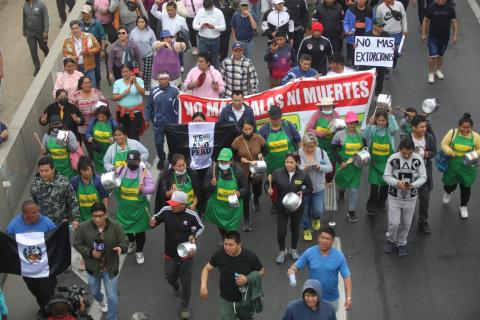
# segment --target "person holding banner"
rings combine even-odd
[[[119,167],[127,165],[127,153],[131,150],[137,150],[140,152],[142,161],[147,161],[149,158],[149,152],[143,144],[136,140],[130,139],[127,136],[125,128],[119,126],[114,129],[113,135],[115,141],[107,150],[103,159],[103,164],[106,171],[111,171]]]
[[[214,163],[212,167],[208,170],[203,186],[203,190],[211,194],[208,200],[205,215],[206,220],[216,225],[223,239],[224,236],[227,231],[235,231],[239,228],[242,218],[243,213],[244,199],[249,196],[249,186],[246,178],[241,168],[237,165],[232,163],[233,154],[231,149],[227,148],[223,148],[220,152],[218,158],[218,165]],[[237,201],[237,205],[229,203],[229,196],[236,195]]]
[[[120,187],[114,189],[114,194],[118,205],[116,213],[116,221],[121,225],[129,240],[128,253],[133,252],[136,242],[136,258],[137,264],[143,264],[144,260],[143,249],[146,239],[145,231],[149,230],[150,210],[150,204],[145,195],[152,194],[155,190],[152,174],[145,168],[140,168],[141,155],[138,150],[130,150],[127,154],[127,165],[116,169],[116,171],[122,179]]]
[[[315,69],[311,68],[312,61],[312,57],[307,54],[303,54],[299,56],[299,65],[290,69],[286,76],[281,80],[281,85],[285,84],[296,79],[310,78],[317,77],[317,79],[320,75]]]
[[[362,175],[362,168],[358,168],[352,164],[352,157],[366,146],[366,141],[358,131],[357,127],[359,123],[358,115],[352,111],[348,111],[345,117],[347,128],[337,132],[332,139],[333,154],[336,160],[341,165],[336,169],[335,182],[339,187],[339,194],[338,201],[346,201],[346,193],[348,190],[348,205],[347,218],[350,223],[356,223],[358,220],[355,213],[357,197]]]
[[[327,76],[334,75],[343,75],[350,74],[355,72],[356,71],[352,69],[345,66],[345,58],[340,54],[333,54],[333,55],[329,57],[329,68],[330,68],[327,74]]]
[[[232,103],[225,106],[222,110],[218,119],[217,123],[220,124],[235,123],[237,129],[239,133],[242,132],[243,125],[246,120],[254,124],[253,125],[254,131],[256,131],[256,122],[254,112],[252,108],[244,102],[244,96],[242,91],[233,91],[231,97]]]

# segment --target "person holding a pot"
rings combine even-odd
[[[442,140],[441,147],[444,153],[450,157],[448,161],[448,169],[444,174],[442,180],[444,187],[443,203],[446,204],[450,203],[451,194],[456,188],[458,183],[460,186],[460,213],[462,218],[468,218],[468,211],[467,207],[470,197],[471,191],[471,187],[475,181],[477,174],[477,164],[473,164],[465,165],[462,158],[466,154],[470,152],[476,152],[476,158],[480,153],[480,137],[478,133],[473,131],[473,121],[469,113],[464,113],[458,124],[458,128],[449,130]]]
[[[369,150],[371,155],[371,160],[369,166],[368,180],[370,184],[370,195],[367,204],[367,215],[374,215],[379,212],[386,212],[387,189],[387,185],[383,178],[383,174],[385,170],[386,162],[389,156],[394,153],[395,144],[394,141],[394,135],[398,130],[398,126],[394,115],[388,112],[383,108],[379,108],[373,116],[369,120],[364,135],[370,146]]]
[[[154,228],[160,224],[164,223],[165,227],[165,250],[164,254],[165,262],[165,272],[168,283],[172,286],[176,296],[181,295],[181,304],[180,319],[189,319],[191,314],[188,308],[191,292],[191,288],[193,257],[194,252],[190,252],[186,255],[184,255],[176,249],[180,244],[185,243],[195,244],[197,238],[201,235],[204,230],[204,226],[200,218],[195,211],[188,208],[190,201],[190,196],[185,192],[176,189],[171,195],[170,200],[166,201],[166,205],[156,214],[150,220],[150,227]]]
[[[300,161],[300,156],[295,152],[288,152],[284,159],[284,167],[275,170],[269,178],[269,184],[268,193],[273,199],[277,214],[277,240],[280,251],[276,258],[276,264],[283,264],[289,252],[293,260],[297,260],[300,256],[297,250],[297,246],[300,230],[300,223],[303,215],[304,207],[303,197],[311,194],[313,189],[312,182],[306,171],[299,169]],[[290,221],[291,243],[291,248],[286,251],[285,240],[287,233],[287,225]]]
[[[362,167],[358,168],[353,163],[353,156],[362,150],[366,145],[366,141],[358,131],[357,127],[359,123],[358,115],[352,111],[348,111],[345,116],[346,128],[336,133],[332,140],[333,154],[339,165],[336,170],[335,178],[335,182],[339,187],[339,194],[338,201],[346,201],[346,193],[348,190],[348,205],[347,218],[350,223],[356,223],[358,220],[355,213],[357,196],[362,174]]]
[[[127,153],[132,150],[138,150],[141,155],[141,160],[145,162],[149,159],[149,152],[145,146],[138,141],[133,139],[128,139],[126,130],[121,126],[117,126],[113,131],[114,143],[108,147],[108,148],[103,159],[103,164],[106,171],[111,171],[119,167],[127,165]]]
[[[211,194],[208,200],[205,215],[206,220],[216,225],[222,237],[222,244],[224,235],[228,231],[235,231],[239,228],[242,218],[243,213],[244,199],[249,196],[249,185],[242,169],[237,165],[232,162],[233,153],[231,149],[227,148],[222,148],[217,159],[218,164],[214,163],[207,173],[203,186],[204,191]]]

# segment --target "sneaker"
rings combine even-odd
[[[401,257],[407,256],[408,252],[407,247],[407,245],[399,245],[401,246],[397,246],[397,254],[400,258]]]
[[[192,55],[198,55],[199,53],[199,51],[197,47],[193,47],[192,50]]]
[[[347,211],[347,217],[349,222],[351,223],[355,223],[359,220],[358,219],[356,216],[355,211]]]
[[[181,70],[180,68],[181,72],[182,74],[185,70],[184,71],[184,66],[181,66]]]
[[[388,254],[389,254],[394,252],[396,248],[396,244],[395,243],[390,241],[387,239],[384,246],[384,252]]]
[[[451,198],[451,194],[446,192],[444,192],[442,200],[444,204],[448,204],[449,203]]]
[[[102,300],[103,301],[98,302],[101,310],[103,314],[104,313],[108,312],[108,307],[107,302],[105,298],[105,295]]]
[[[313,219],[312,223],[312,227],[314,231],[318,231],[320,229],[321,225],[320,219]]]
[[[187,309],[189,308],[182,308],[180,314],[180,318],[183,319],[189,319],[191,316],[191,314],[189,310]]]
[[[431,230],[428,221],[424,220],[418,222],[418,230],[424,234],[431,234]]]
[[[258,197],[254,197],[253,200],[253,207],[254,211],[260,211],[260,204],[259,199]]]
[[[252,230],[252,226],[251,222],[247,221],[245,221],[243,225],[243,228],[242,228],[244,232],[251,232]]]
[[[345,190],[339,190],[339,194],[338,199],[339,202],[343,202],[347,199],[346,198]]]
[[[435,73],[436,77],[440,80],[443,80],[445,76],[444,75],[442,71],[440,70],[436,70]]]
[[[280,251],[276,258],[276,260],[275,260],[277,264],[283,264],[285,260],[285,258],[287,254],[287,250],[283,251]]]
[[[143,264],[144,262],[144,257],[143,252],[137,252],[135,255],[137,263],[138,264]]]
[[[180,296],[180,286],[178,282],[176,283],[172,286],[174,291],[174,296],[176,297]]]
[[[467,206],[461,206],[460,208],[460,212],[461,218],[466,219],[468,218],[468,211]]]
[[[135,248],[135,242],[129,242],[128,247],[127,255],[128,254],[134,253],[133,252]]]
[[[289,253],[291,256],[293,260],[297,260],[301,257],[300,256],[298,252],[297,249],[295,249],[291,248],[289,251]]]
[[[428,82],[429,84],[433,84],[435,80],[434,77],[434,73],[429,73],[428,76]]]
[[[311,241],[313,240],[312,231],[309,229],[305,229],[303,233],[303,237],[304,241]]]

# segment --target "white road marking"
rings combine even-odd
[[[344,307],[345,301],[345,293],[344,282],[343,277],[339,276],[339,282],[338,286],[340,298],[339,299],[339,309],[336,315],[337,316],[337,320],[346,320],[347,318],[347,314]],[[340,251],[341,251],[341,241],[339,237],[336,237],[334,242],[333,247]]]
[[[478,22],[480,23],[480,6],[478,4],[476,0],[467,0]]]

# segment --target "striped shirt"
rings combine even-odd
[[[248,58],[242,56],[241,60],[234,60],[233,57],[228,57],[221,62],[220,71],[225,85],[225,89],[224,93],[226,97],[230,97],[232,95],[232,91],[241,90],[246,95],[257,93],[258,89],[258,78],[257,73],[252,61]]]

